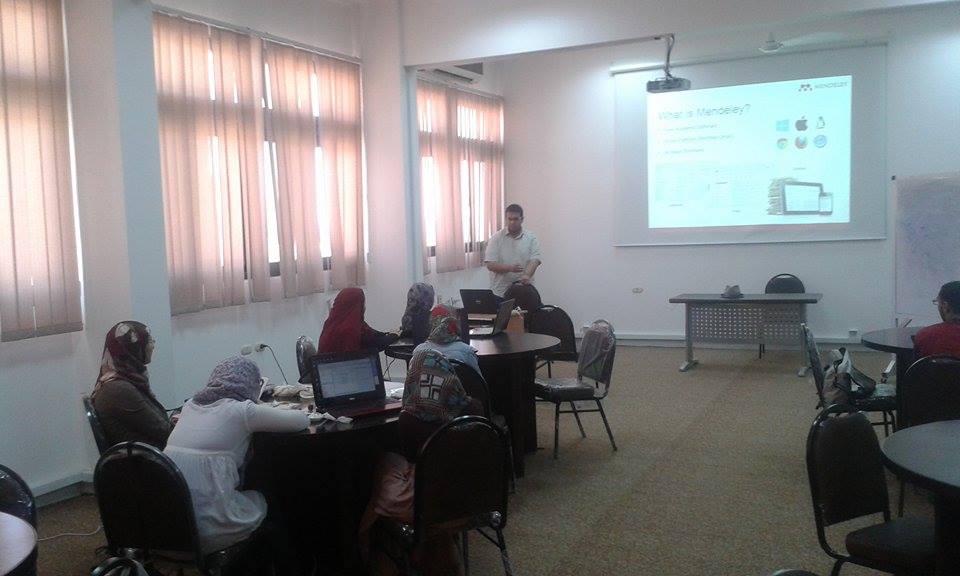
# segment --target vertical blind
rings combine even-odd
[[[459,270],[481,265],[486,241],[499,227],[503,197],[502,180],[503,150],[502,118],[503,104],[501,99],[473,94],[451,87],[420,80],[417,89],[420,155],[421,159],[422,242],[426,270],[430,270],[428,254],[435,253],[434,272]]]
[[[0,0],[0,340],[7,341],[82,329],[81,290],[79,277],[70,162],[64,41],[60,0]]]
[[[359,65],[182,18],[157,13],[154,28],[168,261],[171,284],[171,306],[174,314],[269,299],[270,261],[278,263],[284,298],[363,283],[364,266]]]

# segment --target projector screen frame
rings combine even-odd
[[[639,89],[656,71],[643,70],[614,73],[616,102],[615,115],[615,178],[616,186],[614,247],[746,244],[776,244],[786,242],[875,241],[886,239],[888,194],[886,158],[886,43],[875,42],[865,46],[830,48],[831,57],[825,57],[825,51],[809,51],[751,58],[737,57],[727,60],[698,61],[680,66],[698,89],[852,75],[850,223],[812,223],[734,226],[650,228],[647,193],[647,158],[646,93]],[[625,103],[622,81],[631,80],[642,98],[642,106],[637,107],[636,99]],[[623,115],[623,106],[633,106],[631,114]],[[836,209],[835,197],[831,197],[831,209]],[[632,138],[623,137],[633,129]],[[875,135],[868,142],[865,134]]]

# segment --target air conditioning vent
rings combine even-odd
[[[466,83],[474,83],[483,78],[483,63],[479,62],[466,64],[442,66],[428,70],[428,72],[435,75],[440,78],[450,81]]]

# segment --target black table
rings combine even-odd
[[[530,333],[504,332],[492,338],[471,339],[470,345],[477,350],[478,362],[485,379],[489,385],[494,409],[506,418],[510,431],[516,476],[522,477],[525,471],[524,458],[525,453],[536,451],[537,445],[537,431],[534,386],[536,367],[536,355],[560,344],[560,340],[553,336]],[[409,359],[412,354],[412,347],[409,342],[399,341],[384,352],[390,357]]]
[[[881,351],[893,353],[896,355],[896,368],[897,384],[901,383],[907,369],[912,363],[914,359],[914,346],[913,337],[922,327],[910,327],[886,329],[868,332],[862,335],[861,342],[865,347]]]
[[[16,574],[35,574],[35,568],[30,565],[36,561],[35,553],[37,542],[37,536],[36,532],[30,523],[16,516],[6,513],[0,512],[0,576]]]
[[[693,356],[693,341],[725,343],[751,343],[762,345],[772,342],[798,342],[800,352],[800,366],[798,376],[805,376],[808,369],[803,332],[799,325],[806,322],[806,305],[818,302],[823,295],[816,293],[786,294],[744,294],[742,298],[728,299],[715,294],[681,294],[669,299],[669,303],[681,303],[685,305],[685,326],[686,360],[680,367],[681,373],[691,369],[698,363]]]
[[[882,447],[883,457],[888,467],[898,476],[907,481],[929,490],[935,494],[935,522],[937,557],[936,574],[940,576],[960,574],[960,420],[926,424],[899,430],[885,440]]]

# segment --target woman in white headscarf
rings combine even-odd
[[[220,362],[214,369],[206,386],[184,405],[177,425],[168,439],[165,452],[178,466],[190,489],[203,553],[209,553],[228,547],[249,537],[260,527],[267,515],[267,504],[262,494],[253,490],[242,490],[240,469],[245,461],[253,432],[295,432],[308,427],[308,415],[298,410],[282,410],[258,403],[261,381],[259,367],[249,359],[233,357]],[[276,549],[285,546],[283,539],[273,537],[276,531],[271,527],[259,534],[273,553],[279,574],[299,574],[300,570],[289,551]]]

